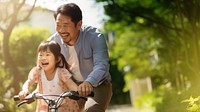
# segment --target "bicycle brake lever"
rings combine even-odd
[[[28,102],[26,101],[28,100],[25,100],[16,105],[19,107],[23,104]]]
[[[34,94],[30,94],[26,96],[23,100],[24,101],[21,101],[18,105],[18,107],[25,103],[29,104],[35,101],[34,96]]]
[[[29,104],[35,101],[32,97],[31,99],[27,99],[20,102],[17,106],[19,107],[23,104],[25,103]]]

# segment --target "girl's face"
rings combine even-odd
[[[56,64],[57,62],[54,55],[53,54],[49,49],[48,47],[47,51],[40,51],[38,54],[38,63],[41,68],[44,69],[45,72],[48,73],[53,73],[56,67]]]

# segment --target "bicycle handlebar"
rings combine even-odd
[[[70,99],[77,100],[82,99],[87,100],[87,98],[85,97],[80,96],[78,92],[76,91],[68,91],[64,92],[60,95],[46,95],[37,93],[33,93],[28,95],[23,99],[22,100],[18,105],[18,107],[25,103],[29,104],[35,101],[35,99],[43,99],[48,105],[50,100],[51,99],[49,99],[45,96],[57,96],[57,102],[60,102],[60,99],[62,103],[62,101],[65,97],[69,97]],[[18,101],[20,100],[18,95],[15,95],[14,97],[14,101]],[[93,92],[86,97],[94,97],[94,92]]]

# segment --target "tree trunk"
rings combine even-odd
[[[13,29],[14,28],[10,28],[10,29],[5,31],[4,33],[3,42],[3,59],[5,62],[5,66],[7,70],[8,68],[9,74],[13,75],[13,77],[12,81],[6,89],[5,93],[6,92],[10,89],[13,88],[14,88],[14,92],[15,94],[19,92],[20,88],[19,87],[20,77],[21,77],[20,73],[16,64],[11,56],[9,48],[9,40],[11,33]]]

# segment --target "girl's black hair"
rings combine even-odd
[[[37,51],[37,55],[35,56],[38,56],[38,53],[42,51],[47,51],[48,49],[52,52],[55,57],[56,60],[60,59],[59,58],[60,55],[61,59],[60,61],[56,63],[56,67],[63,68],[65,67],[68,71],[69,69],[69,65],[66,61],[63,55],[62,53],[61,55],[61,48],[59,44],[57,42],[53,41],[43,41],[43,43],[42,41],[38,47]]]

